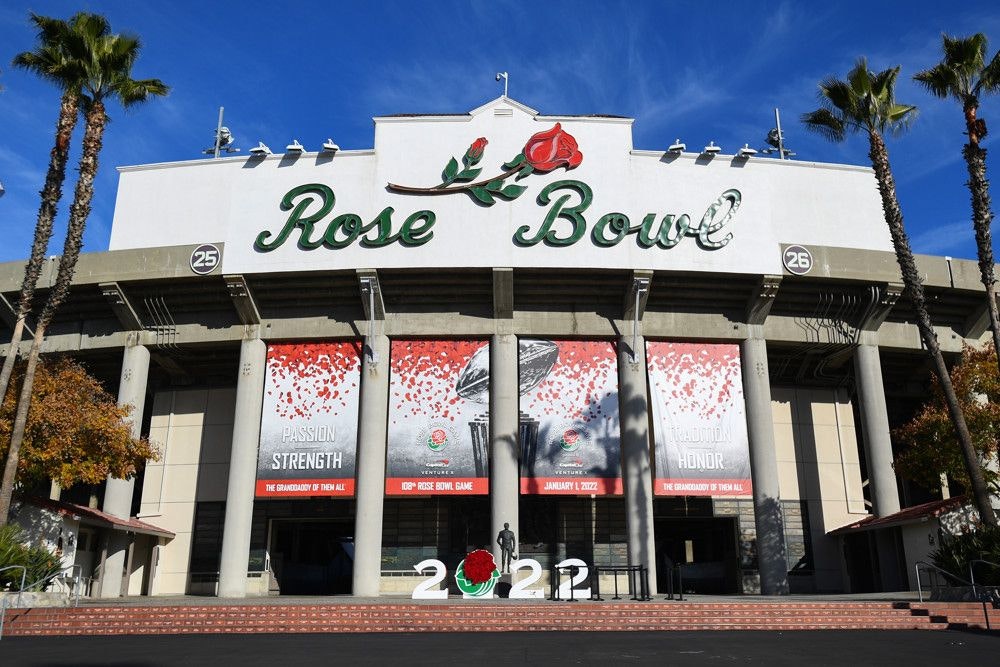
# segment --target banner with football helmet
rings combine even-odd
[[[622,493],[617,358],[613,343],[605,341],[520,339],[519,344],[520,398],[521,492],[527,494],[606,495]]]
[[[660,342],[648,341],[646,346],[655,446],[655,466],[654,495],[679,496],[747,496],[752,494],[751,474],[739,345],[734,344]]]
[[[386,495],[489,494],[489,342],[481,340],[395,339],[391,344],[386,485]]]
[[[296,344],[273,344],[268,346],[257,471],[256,497],[305,496],[353,496],[355,491],[355,470],[360,384],[360,344],[356,341]]]

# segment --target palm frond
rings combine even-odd
[[[843,141],[846,135],[847,124],[842,116],[836,114],[829,109],[823,108],[803,114],[800,119],[807,129],[816,133],[832,141],[837,142]]]
[[[910,105],[892,104],[884,111],[885,121],[882,127],[883,131],[888,131],[892,136],[897,137],[906,131],[916,119],[918,115],[918,110],[916,106]]]
[[[954,71],[943,63],[939,63],[930,69],[918,73],[912,78],[929,92],[939,98],[945,98],[949,96],[960,96],[959,88],[960,83]]]
[[[862,56],[857,61],[854,67],[847,73],[847,80],[856,96],[861,97],[870,93],[872,80],[870,71],[868,69],[866,58]]]
[[[991,94],[1000,92],[1000,51],[997,52],[989,63],[982,69],[976,88],[976,94],[978,95],[980,91]]]

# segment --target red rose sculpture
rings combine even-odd
[[[464,573],[466,578],[475,584],[480,584],[490,580],[496,567],[496,564],[492,553],[486,550],[480,549],[472,552],[467,555],[464,561]]]
[[[512,175],[515,181],[520,181],[535,172],[549,172],[561,166],[571,169],[581,164],[583,156],[574,137],[563,130],[560,123],[556,123],[553,128],[531,136],[520,153],[503,165],[503,173],[487,178],[479,178],[483,169],[477,166],[483,157],[488,142],[485,137],[476,138],[462,157],[461,164],[455,156],[449,159],[441,174],[441,183],[431,187],[419,187],[388,183],[388,189],[397,192],[427,195],[443,195],[460,192],[467,193],[480,204],[491,206],[499,199],[512,202],[527,190],[526,186],[506,182]]]
[[[549,130],[537,133],[530,138],[523,149],[524,160],[537,171],[547,172],[564,165],[569,169],[577,166],[582,163],[583,155],[579,150],[576,139],[568,133],[562,130],[560,123],[556,123],[554,127]]]
[[[481,137],[474,141],[467,151],[464,157],[464,162],[469,166],[475,165],[481,160],[488,142],[487,138]]]

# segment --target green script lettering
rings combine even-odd
[[[291,212],[283,227],[276,235],[267,230],[261,231],[256,238],[254,248],[261,252],[268,252],[276,249],[286,242],[294,230],[299,229],[298,246],[304,250],[310,250],[323,246],[333,249],[341,249],[349,246],[360,238],[359,244],[364,247],[376,248],[386,246],[397,241],[406,246],[419,246],[431,240],[436,217],[433,212],[426,210],[417,211],[406,218],[398,233],[392,233],[393,207],[386,207],[369,224],[364,224],[360,216],[353,213],[347,213],[336,216],[328,224],[324,233],[315,239],[313,234],[317,224],[332,211],[336,200],[333,190],[328,185],[312,183],[298,186],[290,190],[281,200],[280,209]],[[373,239],[368,233],[373,231],[377,232]]]
[[[530,225],[523,225],[516,230],[514,237],[516,242],[522,245],[532,246],[542,241],[547,245],[558,247],[572,245],[582,237],[586,230],[586,221],[582,214],[591,204],[593,196],[592,189],[585,183],[575,180],[560,180],[550,184],[543,189],[537,198],[540,205],[549,205],[551,192],[562,189],[570,189],[580,197],[580,203],[571,207],[563,207],[572,198],[572,194],[565,194],[556,199],[550,208],[542,224],[534,236],[530,238],[526,236],[530,229]],[[567,237],[559,237],[552,226],[559,217],[572,223],[572,232]]]

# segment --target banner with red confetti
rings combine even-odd
[[[360,384],[360,345],[357,341],[269,345],[268,350],[258,463],[256,493],[258,497],[332,496],[354,496],[354,490]]]
[[[739,346],[734,344],[680,343],[647,341],[646,347],[655,453],[654,495],[683,496],[746,496],[752,493],[751,475]]]
[[[453,340],[395,339],[391,344],[386,490],[387,495],[477,494],[484,495],[489,493],[489,342],[480,340]]]
[[[523,494],[613,495],[622,493],[617,358],[613,343],[606,341],[520,339],[519,344],[520,400],[521,419],[520,430],[522,460],[520,487]]]

